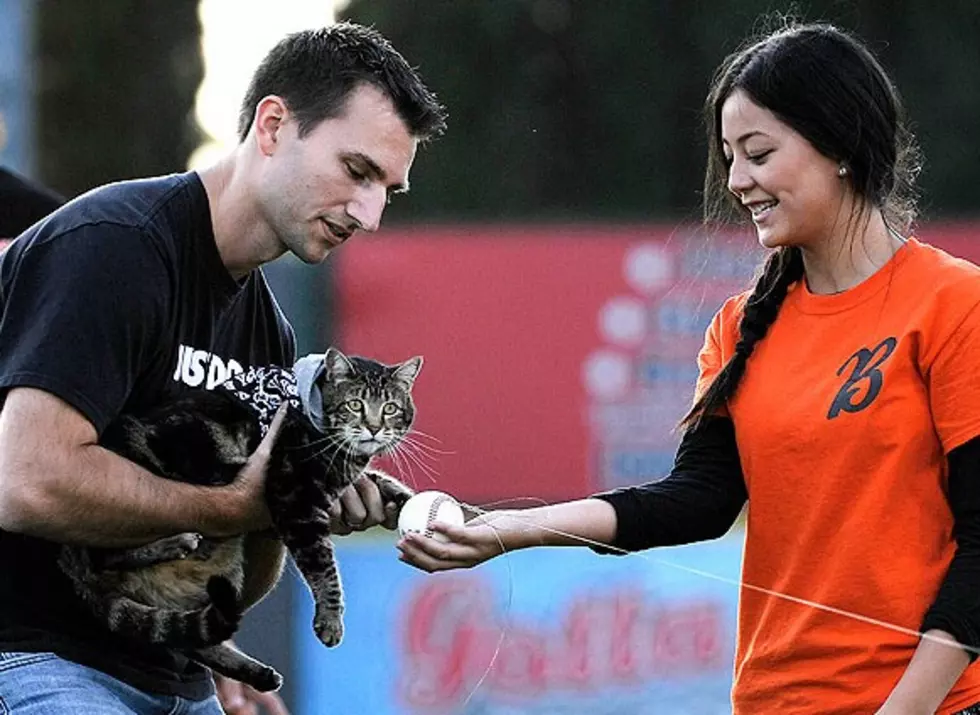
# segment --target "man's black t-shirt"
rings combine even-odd
[[[17,239],[0,258],[0,396],[18,385],[39,388],[58,396],[84,414],[100,433],[120,412],[139,412],[192,388],[211,388],[247,366],[292,365],[295,358],[295,337],[259,269],[237,282],[222,265],[213,234],[207,194],[197,174],[191,173],[108,185],[73,200]],[[53,651],[78,662],[104,670],[144,690],[199,699],[211,692],[206,672],[176,652],[115,638],[91,618],[56,565],[57,544],[0,530],[0,651]]]

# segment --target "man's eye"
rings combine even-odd
[[[364,181],[367,177],[364,173],[358,170],[353,166],[348,164],[347,167],[348,172],[351,178],[358,182]]]

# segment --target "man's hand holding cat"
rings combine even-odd
[[[265,483],[273,446],[283,425],[287,411],[287,406],[285,402],[277,411],[266,434],[232,483],[222,488],[228,497],[228,508],[226,514],[226,524],[220,528],[222,533],[210,533],[209,536],[220,536],[233,535],[268,529],[272,524],[265,497]]]
[[[394,530],[397,525],[398,510],[395,504],[384,504],[380,491],[377,485],[366,473],[341,492],[341,496],[332,503],[329,512],[331,523],[330,533],[338,535],[346,535],[356,531],[362,531],[375,526],[381,525],[390,530]]]

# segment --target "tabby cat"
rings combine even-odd
[[[311,591],[316,605],[313,627],[320,640],[329,647],[339,644],[343,633],[343,596],[332,545],[328,508],[339,492],[364,473],[377,483],[384,502],[400,508],[413,492],[400,481],[367,466],[375,454],[393,450],[410,430],[415,412],[411,391],[423,363],[420,357],[392,366],[331,350],[299,360],[293,371],[253,369],[212,391],[202,390],[139,417],[123,416],[104,431],[100,444],[165,478],[205,485],[224,485],[233,481],[262,438],[282,398],[291,403],[274,446],[267,473],[266,498],[276,534],[287,549]],[[113,632],[181,649],[193,660],[263,691],[278,688],[282,678],[275,670],[235,649],[227,640],[236,631],[244,609],[241,598],[245,572],[245,536],[211,540],[196,534],[180,534],[133,549],[101,549],[64,546],[59,563],[94,614]]]

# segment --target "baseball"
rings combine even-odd
[[[403,506],[399,514],[398,523],[399,535],[404,536],[411,532],[420,533],[428,537],[441,541],[447,540],[443,535],[432,531],[431,524],[436,521],[462,526],[465,521],[463,510],[453,497],[445,493],[437,491],[423,491],[412,496]]]

